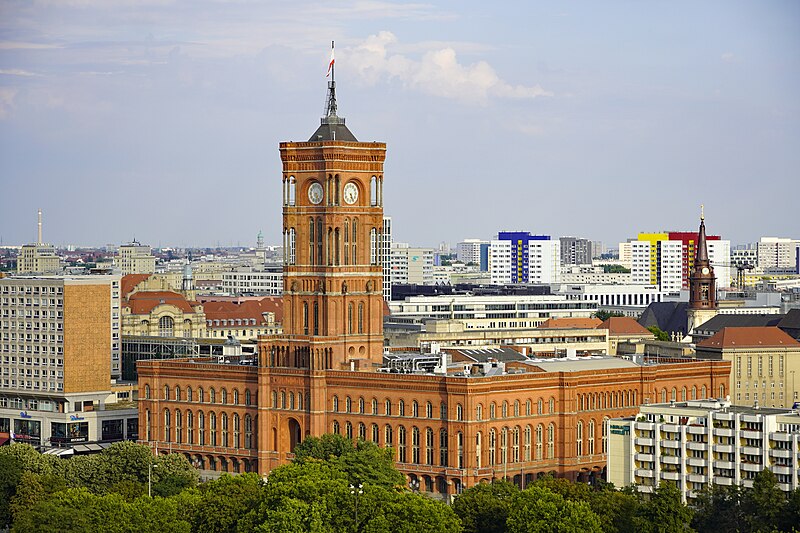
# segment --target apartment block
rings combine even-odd
[[[528,232],[500,232],[497,239],[490,241],[488,256],[491,284],[542,283],[554,283],[559,281],[561,273],[560,262],[560,241],[552,240],[550,236],[542,235],[533,235]]]
[[[434,267],[434,251],[430,248],[413,248],[405,243],[393,243],[391,251],[391,279],[392,284],[411,284],[430,285],[434,284],[433,265]]]
[[[714,485],[721,486],[741,485],[751,487],[755,476],[765,468],[775,472],[780,489],[787,493],[800,487],[798,472],[800,468],[800,416],[796,410],[763,408],[757,402],[751,407],[732,405],[730,401],[721,399],[704,399],[706,395],[718,392],[692,389],[690,399],[684,386],[679,393],[674,386],[671,391],[661,390],[661,403],[642,406],[636,417],[610,419],[607,423],[608,436],[607,479],[619,487],[632,485],[641,493],[652,493],[661,481],[668,480],[679,486],[684,502],[692,502],[702,490]]]
[[[666,232],[662,233],[640,233],[638,239],[630,242],[631,254],[632,283],[657,284],[662,292],[677,293],[689,287],[689,273],[694,264],[696,232]],[[730,241],[721,240],[719,236],[707,236],[708,255],[717,277],[717,289],[729,287],[731,281],[730,266]]]
[[[118,255],[114,259],[114,266],[119,269],[121,275],[136,274],[150,274],[155,272],[155,266],[156,258],[152,255],[150,246],[142,244],[134,240],[130,243],[119,246]]]

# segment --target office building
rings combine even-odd
[[[491,241],[489,248],[489,266],[492,284],[543,283],[554,283],[560,281],[560,240],[551,240],[550,236],[540,235],[533,235],[528,232],[500,232],[497,239]]]
[[[130,243],[121,245],[118,250],[118,255],[114,257],[114,265],[123,276],[131,274],[151,274],[155,272],[155,268],[156,258],[152,255],[150,246],[142,244],[134,240]]]
[[[17,259],[17,274],[54,274],[59,273],[61,269],[60,260],[53,245],[43,243],[42,236],[42,213],[40,209],[38,212],[38,231],[36,243],[23,245],[20,249]]]

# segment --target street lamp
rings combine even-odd
[[[154,467],[158,468],[158,465],[154,465],[152,457],[151,457],[148,464],[148,497],[153,497],[151,496],[152,490],[152,468]]]
[[[419,479],[415,478],[410,481],[409,482],[409,486],[413,493],[414,492],[419,492],[420,484]]]
[[[363,484],[359,483],[356,487],[352,484],[349,485],[351,495],[354,495],[355,499],[354,515],[355,523],[355,530],[358,531],[358,499],[361,494],[363,494]]]

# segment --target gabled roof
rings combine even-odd
[[[780,329],[776,327],[728,327],[721,330],[711,337],[697,344],[697,348],[723,348],[774,347],[800,347],[800,343]]]
[[[137,285],[149,278],[152,274],[130,274],[122,277],[120,284],[121,298],[125,299],[135,289]]]
[[[577,318],[568,317],[564,318],[550,318],[538,326],[538,328],[545,329],[554,329],[569,328],[574,329],[578,328],[585,329],[593,329],[601,324],[600,319],[592,317],[593,318]]]
[[[748,314],[719,314],[710,319],[696,328],[697,331],[708,331],[714,333],[726,327],[754,327],[775,326],[785,315],[767,314],[758,314],[754,315]]]
[[[674,332],[678,332],[684,335],[687,333],[688,318],[687,314],[688,302],[652,302],[645,310],[637,322],[646,328],[656,326],[667,333]]]
[[[190,302],[181,294],[169,291],[142,291],[129,295],[127,306],[131,309],[132,314],[147,315],[156,307],[163,304],[175,306],[185,313],[194,313],[195,311]]]
[[[203,304],[204,311],[207,320],[224,320],[247,319],[255,319],[257,324],[262,324],[264,321],[263,313],[271,312],[275,314],[275,321],[280,322],[282,318],[282,301],[281,297],[266,297],[255,300],[250,299],[239,302],[231,301],[208,301]]]
[[[610,317],[599,325],[598,325],[596,329],[609,329],[609,335],[615,336],[624,335],[642,335],[651,336],[654,334],[641,325],[635,320],[629,317]]]

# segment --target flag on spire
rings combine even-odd
[[[333,40],[332,42],[332,46],[330,59],[328,69],[325,77],[329,77],[334,67],[334,60],[335,62],[334,55],[334,51]]]

